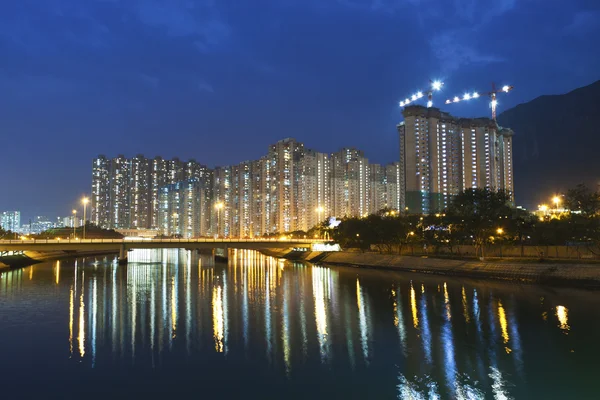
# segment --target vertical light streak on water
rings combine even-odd
[[[98,307],[97,292],[97,277],[94,273],[92,284],[92,316],[91,337],[92,359],[92,368],[96,367],[95,366],[97,347],[97,311]]]
[[[413,324],[414,328],[418,329],[419,323],[417,308],[416,301],[416,294],[411,280],[410,287],[410,300],[412,315]]]
[[[85,275],[85,271],[83,271],[82,274],[81,292],[80,296],[79,315],[79,319],[78,340],[80,357],[83,358],[85,354],[85,312],[84,295],[85,291],[84,289]]]
[[[421,327],[421,336],[423,345],[425,361],[429,364],[433,363],[432,362],[432,351],[431,336],[431,332],[429,324],[427,304],[427,298],[423,292],[420,299],[420,303]]]
[[[369,364],[369,340],[368,325],[366,307],[365,300],[359,279],[357,278],[356,284],[357,306],[358,306],[359,322],[361,337],[361,345],[363,353],[364,360],[367,365]]]
[[[564,306],[560,305],[556,307],[556,309],[555,313],[559,322],[559,327],[566,335],[570,329],[570,327],[568,323],[568,308]]]
[[[290,294],[289,281],[286,281],[284,277],[283,300],[282,327],[282,338],[283,346],[284,360],[286,371],[286,375],[289,379],[291,372],[291,358],[290,339],[290,335],[289,300]]]
[[[470,321],[470,317],[468,307],[468,301],[464,286],[462,286],[462,297],[463,313],[465,320],[466,323],[468,324]]]
[[[178,298],[178,294],[177,273],[171,277],[171,296],[170,300],[171,322],[171,334],[169,342],[169,347],[172,348],[173,344],[173,340],[177,338],[178,312],[177,307],[178,303],[177,298]]]
[[[319,348],[321,357],[321,362],[325,363],[328,357],[328,352],[327,348],[328,344],[327,319],[327,313],[325,301],[326,289],[324,286],[328,269],[315,266],[313,266],[312,269],[313,296],[315,309],[314,311],[316,327],[317,340],[319,344]]]
[[[510,340],[510,335],[509,337],[507,322],[506,313],[500,299],[498,299],[497,307],[498,311],[498,316],[501,329],[501,332],[506,353],[510,353],[512,351],[508,344]]]
[[[156,314],[157,310],[156,303],[156,288],[154,275],[151,280],[150,305],[150,343],[151,347],[152,367],[155,368],[155,351],[156,329]]]
[[[136,273],[137,268],[133,267],[128,267],[127,272],[129,279],[130,277],[131,284],[127,286],[130,288],[131,292],[130,304],[131,314],[131,346],[132,362],[135,358],[136,347],[137,325],[137,282],[138,278]]]
[[[223,275],[223,288],[222,292],[223,314],[223,350],[226,355],[228,351],[229,335],[229,328],[228,321],[229,323],[228,312],[228,291],[229,293],[228,284],[228,275],[227,270],[224,270]]]
[[[407,337],[404,317],[403,312],[403,307],[401,295],[401,290],[399,285],[397,291],[393,291],[394,303],[394,312],[395,316],[394,321],[395,325],[397,328],[401,343],[402,347],[402,351],[405,356],[407,353]]]
[[[302,289],[299,294],[300,298],[300,320],[301,324],[302,344],[302,349],[303,359],[306,359],[308,355],[308,342],[307,325],[305,307],[305,290],[304,284],[300,283]],[[303,272],[305,272],[307,268],[303,268]]]
[[[117,263],[111,264],[112,274],[111,290],[112,294],[112,301],[111,299],[112,307],[111,320],[112,334],[112,338],[111,336],[113,354],[115,355],[118,341],[117,338],[117,310],[119,306],[117,302]]]
[[[353,338],[354,336],[352,325],[352,313],[349,301],[344,301],[344,315],[345,327],[346,343],[351,369],[354,370],[356,366],[356,358]]]
[[[482,331],[482,324],[481,320],[479,300],[477,290],[473,289],[472,307],[473,309],[473,319],[474,319],[477,332],[477,338],[478,348],[485,352],[485,345],[483,336]],[[478,368],[479,376],[484,376],[485,370],[483,359],[481,355],[481,351],[477,351],[477,364]]]
[[[523,362],[523,356],[520,338],[517,320],[515,316],[516,311],[514,307],[510,307],[508,314],[509,324],[511,333],[513,353],[514,360],[516,368],[522,379],[524,377]]]
[[[497,362],[496,345],[499,341],[498,334],[496,327],[495,314],[493,308],[494,301],[493,300],[492,294],[490,294],[488,309],[489,327],[489,341],[488,345],[489,357],[489,365],[493,368],[497,368]],[[487,375],[491,377],[490,373]]]
[[[267,358],[271,363],[272,347],[272,343],[271,336],[272,338],[271,325],[271,304],[270,281],[270,270],[272,267],[272,263],[270,259],[267,259],[267,263],[265,277],[265,285],[264,289],[265,295],[265,330],[266,350]]]
[[[191,327],[192,323],[191,300],[191,263],[192,255],[191,251],[187,251],[186,254],[187,259],[186,266],[185,274],[186,278],[185,287],[186,294],[185,292],[186,324],[186,348],[188,355],[191,353]]]
[[[70,358],[72,357],[73,353],[73,334],[74,312],[74,290],[72,285],[70,288],[69,316],[69,346]]]
[[[220,353],[224,353],[223,338],[224,327],[223,320],[223,312],[222,289],[220,286],[216,285],[213,288],[213,296],[212,300],[213,312],[213,333],[215,344],[215,348],[216,352]]]
[[[55,276],[56,280],[55,281],[58,286],[60,279],[60,260],[57,260],[56,263],[56,272]]]
[[[169,331],[168,332],[169,340],[170,343],[170,337],[172,333],[170,327],[169,320],[169,315],[167,306],[168,302],[167,268],[168,269],[166,262],[163,261],[161,267],[162,273],[162,282],[161,286],[162,292],[162,308],[161,306],[162,324],[160,325],[159,336],[159,354],[163,354],[162,353],[163,346],[165,342],[165,330]],[[164,250],[163,251],[163,259],[164,261]]]
[[[248,269],[252,267],[250,262],[242,270],[243,293],[242,306],[243,332],[244,347],[247,349],[249,345],[249,292],[248,288],[249,284]]]
[[[454,346],[451,316],[451,305],[446,283],[443,284],[444,297],[444,301],[446,313],[446,317],[442,329],[442,333],[441,337],[442,341],[442,346],[444,350],[444,367],[446,382],[449,392],[458,397],[460,388],[457,383],[457,372],[456,367]]]

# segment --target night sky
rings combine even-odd
[[[269,144],[286,137],[294,137],[310,148],[329,152],[353,145],[364,150],[371,161],[385,163],[399,160],[396,125],[401,119],[398,102],[415,91],[426,89],[430,78],[446,81],[444,92],[433,101],[440,106],[445,98],[469,90],[486,91],[493,82],[515,85],[514,91],[499,98],[499,112],[544,94],[563,93],[600,79],[600,1],[594,0],[199,0],[17,0],[0,2],[0,131],[2,155],[0,210],[21,210],[24,222],[35,215],[67,216],[83,194],[90,192],[92,159],[100,153],[112,158],[118,154],[192,158],[210,166],[232,164],[264,155]],[[458,116],[490,116],[487,100],[481,99],[473,104],[455,104],[442,108]]]

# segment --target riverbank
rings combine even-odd
[[[119,252],[111,251],[78,251],[70,252],[58,251],[44,252],[26,251],[21,255],[15,255],[0,257],[0,271],[6,269],[23,267],[47,261],[51,261],[61,259],[84,257],[101,256],[117,254]]]
[[[287,250],[271,250],[264,254],[292,260],[365,268],[374,268],[398,271],[414,272],[441,275],[467,277],[478,279],[492,279],[562,286],[573,286],[600,289],[600,264],[591,264],[561,263],[555,260],[551,263],[543,262],[532,262],[528,260],[521,262],[513,260],[507,261],[500,260],[484,261],[405,256],[374,253],[346,252],[299,252]]]

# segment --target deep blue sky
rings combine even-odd
[[[398,160],[398,140],[395,126],[401,119],[398,101],[426,85],[431,77],[446,81],[444,92],[438,99],[468,90],[485,91],[493,82],[515,84],[515,91],[500,99],[500,111],[543,94],[563,93],[600,79],[600,4],[599,0],[124,0],[17,0],[0,2],[0,131],[2,160],[0,210],[19,209],[26,219],[35,215],[68,215],[79,197],[91,190],[91,159],[100,153],[111,157],[117,154],[193,158],[210,166],[236,163],[263,155],[271,142],[291,136],[318,150],[331,152],[346,145],[363,149],[372,161],[384,163]],[[446,110],[461,116],[489,115],[488,103],[482,99],[478,103],[450,105]]]

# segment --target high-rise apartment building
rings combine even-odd
[[[363,216],[369,214],[370,208],[370,176],[369,163],[362,151],[352,148],[346,148],[336,153],[332,154],[332,174],[331,183],[333,216],[342,217],[350,217]]]
[[[353,148],[343,149],[334,154],[322,153],[308,149],[294,139],[288,138],[269,146],[267,154],[259,159],[230,166],[217,167],[212,170],[194,160],[183,162],[178,159],[166,160],[160,157],[151,159],[138,155],[130,159],[121,156],[111,159],[101,156],[94,160],[92,171],[92,222],[103,228],[134,229],[155,229],[167,235],[237,237],[248,238],[299,230],[308,231],[328,217],[357,217],[376,212],[383,208],[400,209],[400,164],[370,165],[363,152]]]
[[[330,185],[331,171],[331,158],[328,154],[317,152],[313,150],[305,149],[303,156],[300,162],[300,179],[298,196],[298,229],[306,231],[320,223],[328,216],[333,215],[332,210]]]
[[[416,105],[406,107],[403,112],[404,120],[398,127],[400,138],[400,209],[408,209],[408,212],[423,213],[431,213],[443,210],[453,196],[466,189],[473,188],[488,188],[494,190],[506,190],[512,195],[512,130],[499,128],[495,121],[485,118],[472,119],[456,118],[436,108],[430,108]]]
[[[269,174],[266,178],[270,180],[270,215],[269,220],[270,226],[267,226],[267,232],[290,232],[299,229],[298,216],[298,209],[299,189],[301,177],[301,170],[300,161],[303,156],[304,148],[303,144],[298,142],[292,138],[286,138],[270,146],[267,161],[269,164]]]
[[[195,179],[208,189],[202,191],[204,204],[211,200],[210,180],[212,175],[209,169],[193,160],[185,163],[177,159],[165,160],[159,157],[149,159],[140,154],[130,159],[122,155],[109,159],[102,155],[93,160],[92,173],[91,222],[103,228],[120,229],[157,229],[165,225],[159,218],[160,208],[160,189],[179,182]],[[201,225],[207,228],[210,224],[210,214],[203,215],[204,220]]]
[[[190,179],[165,186],[160,188],[159,193],[159,219],[160,223],[159,230],[162,234],[169,236],[175,235],[185,238],[193,238],[201,236],[208,231],[205,219],[201,217],[207,214],[210,206],[206,201],[205,191],[209,189],[204,183],[195,179]]]
[[[93,160],[92,171],[92,185],[91,208],[91,222],[97,226],[107,228],[109,227],[110,215],[110,185],[111,181],[110,176],[110,161],[103,155],[99,156]]]
[[[5,211],[0,214],[0,226],[3,230],[7,231],[18,232],[20,229],[21,224],[20,217],[20,211]]]

